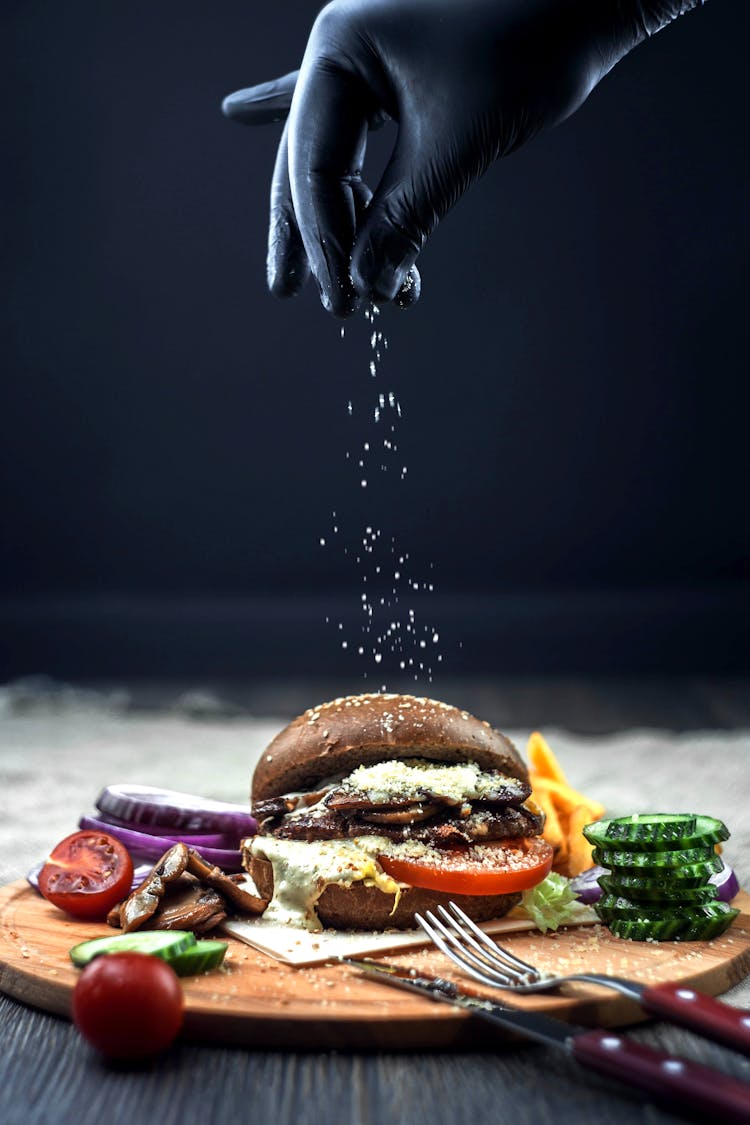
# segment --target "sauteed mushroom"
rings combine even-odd
[[[144,927],[155,929],[190,929],[203,933],[213,928],[227,917],[230,904],[242,913],[261,914],[268,902],[248,890],[244,884],[204,861],[198,852],[179,842],[162,856],[142,885],[108,914],[107,923],[128,932]]]

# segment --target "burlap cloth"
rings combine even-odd
[[[188,717],[184,714],[133,714],[118,695],[104,697],[74,692],[32,701],[8,689],[0,689],[0,884],[21,877],[59,839],[76,829],[78,816],[92,809],[99,791],[108,783],[129,782],[168,787],[216,798],[242,802],[248,799],[250,778],[255,761],[275,733],[293,716],[222,719]],[[602,801],[611,815],[642,811],[694,811],[717,816],[726,822],[732,834],[724,855],[735,868],[743,886],[750,887],[750,731],[711,731],[683,734],[652,730],[631,730],[594,739],[551,729],[544,732],[574,786]],[[733,1003],[750,1006],[750,979],[727,994]],[[529,731],[508,732],[523,750]]]

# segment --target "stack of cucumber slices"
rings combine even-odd
[[[723,863],[714,846],[728,838],[729,832],[721,820],[706,816],[687,814],[642,814],[591,823],[582,830],[586,838],[594,846],[593,861],[609,871],[598,879],[604,893],[593,909],[616,936],[639,941],[707,940],[717,937],[727,929],[739,911],[718,900],[716,887],[708,880],[723,868]]]

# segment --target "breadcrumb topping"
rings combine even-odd
[[[372,803],[387,803],[391,798],[412,797],[419,792],[426,792],[458,802],[465,800],[480,800],[490,798],[504,781],[514,785],[516,779],[508,778],[496,771],[490,773],[482,771],[476,763],[443,764],[421,759],[395,759],[358,767],[344,779],[343,786],[365,794]]]

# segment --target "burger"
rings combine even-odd
[[[522,891],[541,881],[551,869],[552,849],[541,837],[545,817],[532,800],[527,769],[511,741],[484,721],[450,705],[425,698],[385,693],[342,697],[305,711],[274,738],[257,764],[252,781],[252,811],[258,821],[258,834],[243,843],[243,863],[267,904],[264,918],[312,929],[373,930],[413,928],[414,914],[454,901],[477,922],[502,916],[520,901]]]

